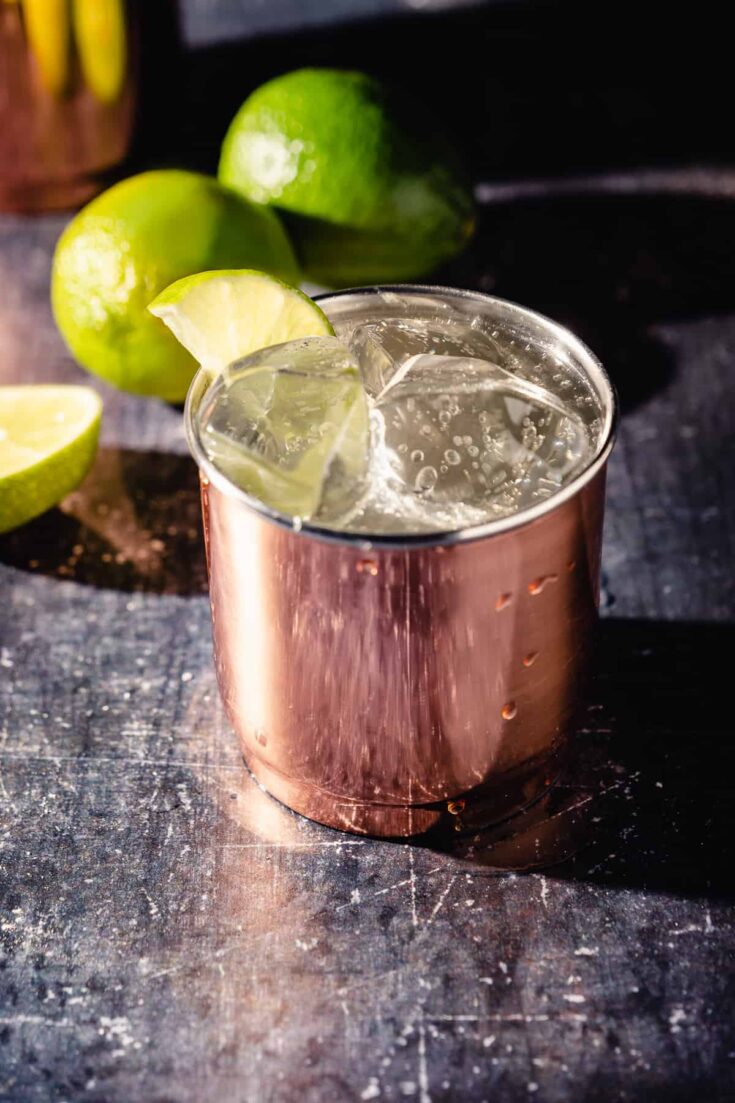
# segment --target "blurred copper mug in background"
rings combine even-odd
[[[158,51],[166,37],[172,38],[176,20],[174,4],[169,0],[157,0],[148,7],[139,0],[0,0],[0,210],[32,211],[78,206],[102,187],[102,175],[122,162],[130,150],[140,91],[142,46]],[[168,59],[159,52],[155,60],[160,72]]]
[[[200,468],[217,672],[221,694],[250,769],[270,794],[314,820],[352,832],[401,837],[423,833],[443,822],[459,827],[499,822],[541,796],[555,780],[579,699],[596,621],[606,462],[613,443],[616,397],[598,361],[571,333],[535,313],[486,295],[410,287],[401,293],[441,296],[488,322],[564,358],[589,378],[598,395],[603,416],[599,449],[588,467],[558,494],[523,512],[476,528],[440,536],[369,538],[320,530],[305,524],[297,530],[228,481],[207,459],[198,436],[197,413],[210,379],[203,370],[194,381],[186,404],[189,444]],[[329,295],[319,302],[333,323],[346,322],[378,288]]]

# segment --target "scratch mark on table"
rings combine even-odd
[[[431,925],[442,907],[457,877],[455,872],[450,878],[447,884],[438,899],[429,917],[426,925],[427,927]]]

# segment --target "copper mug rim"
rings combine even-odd
[[[305,521],[296,527],[293,517],[279,512],[245,491],[217,469],[207,456],[200,439],[196,416],[201,401],[212,380],[208,369],[201,367],[193,378],[186,398],[184,418],[187,443],[201,473],[220,491],[238,500],[247,508],[272,523],[298,534],[333,543],[356,546],[364,549],[376,547],[397,548],[450,546],[483,539],[525,527],[563,504],[589,483],[606,463],[614,444],[619,418],[619,405],[616,389],[598,357],[571,330],[542,314],[508,300],[481,292],[438,285],[395,284],[350,288],[319,294],[314,299],[319,302],[354,295],[367,295],[391,293],[474,299],[499,307],[520,321],[537,323],[567,351],[574,354],[595,385],[603,404],[604,422],[598,447],[589,463],[564,488],[538,504],[496,520],[459,529],[426,533],[375,534],[338,531]]]

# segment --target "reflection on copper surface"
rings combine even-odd
[[[391,835],[422,834],[446,820],[448,802],[481,806],[483,823],[495,822],[536,799],[551,785],[579,695],[596,618],[604,471],[576,494],[530,524],[475,541],[443,548],[375,546],[368,555],[351,543],[331,543],[275,525],[214,485],[202,485],[218,682],[227,710],[254,775],[280,800],[311,818],[352,832]],[[543,650],[546,660],[536,666],[522,660]],[[498,594],[517,597],[503,603],[498,617]],[[587,569],[568,571],[571,560]]]

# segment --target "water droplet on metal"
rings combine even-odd
[[[533,580],[528,586],[528,590],[531,595],[535,596],[541,593],[549,583],[555,582],[559,579],[557,574],[548,574],[550,575],[541,576]]]

